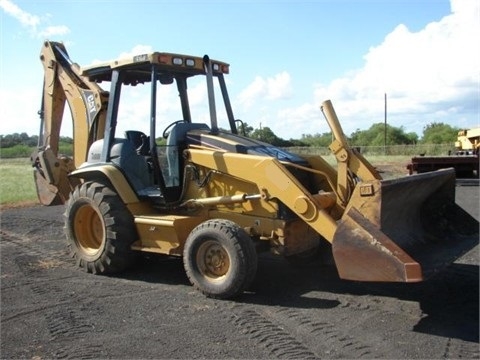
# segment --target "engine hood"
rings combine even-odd
[[[280,161],[284,161],[306,166],[309,164],[302,158],[297,155],[270,144],[243,136],[222,131],[217,134],[213,134],[205,130],[192,130],[187,133],[186,140],[187,145],[196,145],[208,148],[217,149],[235,153],[273,157]]]

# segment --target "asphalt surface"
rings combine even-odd
[[[251,290],[234,301],[211,300],[194,291],[187,280],[181,260],[158,257],[145,258],[136,268],[117,276],[95,276],[82,272],[67,255],[63,231],[63,206],[1,209],[1,359],[93,359],[228,358],[232,359],[259,358],[333,358],[423,359],[428,358],[480,358],[479,343],[479,257],[478,246],[442,272],[426,282],[414,284],[391,284],[359,283],[340,280],[334,267],[313,263],[299,268],[293,267],[282,259],[266,255],[260,256],[258,273]],[[478,221],[479,215],[479,186],[457,186],[457,202]]]

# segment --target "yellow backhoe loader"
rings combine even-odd
[[[48,41],[43,44],[40,57],[45,71],[41,117],[41,134],[38,149],[32,157],[39,201],[44,205],[65,204],[65,230],[69,246],[80,267],[91,273],[104,274],[121,271],[134,264],[140,251],[183,257],[185,270],[192,284],[205,295],[217,298],[230,298],[243,292],[256,276],[258,251],[269,251],[293,259],[303,259],[321,247],[329,243],[340,278],[362,281],[415,282],[421,281],[478,244],[478,222],[455,204],[455,175],[451,169],[393,180],[383,180],[378,172],[357,152],[349,147],[330,100],[320,105],[334,136],[330,147],[339,165],[334,168],[320,156],[300,156],[239,134],[227,91],[225,75],[229,73],[229,64],[208,58],[160,52],[155,52],[81,68],[70,60],[63,44]],[[120,135],[115,131],[122,114],[121,90],[133,86],[149,88],[148,99],[142,99],[148,108],[149,133],[145,134],[135,127],[137,119],[129,119],[132,129]],[[208,97],[209,123],[197,122],[191,112],[187,82],[203,77]],[[74,149],[72,158],[59,154],[58,145],[65,101],[72,112]],[[164,88],[175,86],[182,118],[165,121],[157,108],[165,106]],[[220,92],[228,130],[222,130],[218,123],[215,91]],[[102,82],[110,83],[109,93],[98,86]],[[160,133],[166,140],[166,145],[157,145]]]

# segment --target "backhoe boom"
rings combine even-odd
[[[44,82],[41,109],[39,113],[41,120],[41,126],[38,147],[37,151],[32,155],[32,164],[35,168],[35,181],[40,202],[45,205],[51,205],[65,202],[71,189],[66,175],[86,160],[89,146],[96,140],[103,138],[105,129],[105,114],[108,101],[108,94],[95,83],[80,74],[79,66],[71,61],[63,44],[56,42],[45,41],[40,56],[44,69]],[[74,140],[73,147],[73,158],[59,154],[60,135],[66,102],[68,102],[71,113]]]

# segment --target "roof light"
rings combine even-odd
[[[163,64],[167,64],[168,62],[169,57],[166,55],[165,55],[162,54],[158,56],[158,62]]]
[[[219,71],[220,69],[219,64],[215,63],[213,65],[213,70],[215,71]]]
[[[182,65],[183,63],[183,59],[178,57],[174,57],[172,60],[172,63],[175,65]]]
[[[133,62],[139,62],[148,61],[148,54],[140,54],[142,55],[137,55],[133,57]]]
[[[193,67],[195,66],[195,62],[194,59],[189,59],[187,58],[185,62],[186,64],[186,66]]]

